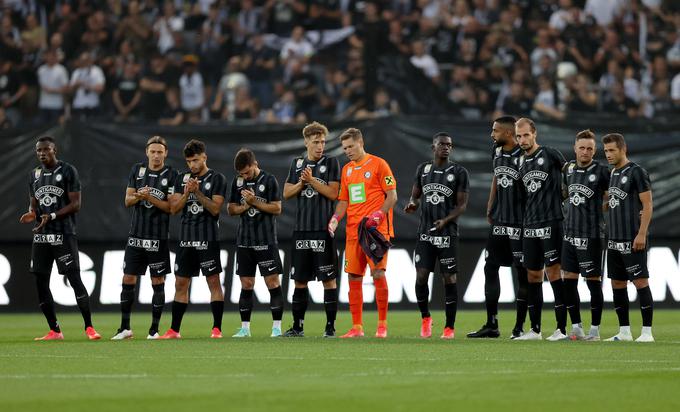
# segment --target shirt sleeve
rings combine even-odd
[[[66,180],[65,185],[65,189],[67,193],[76,192],[81,192],[81,184],[78,173],[76,168],[72,166],[69,166],[68,171],[68,177],[64,180]]]
[[[29,193],[31,197],[34,197],[35,193],[34,191],[34,187],[33,183],[35,179],[36,170],[38,170],[36,167],[31,173],[29,180]]]
[[[637,166],[634,171],[633,180],[633,187],[640,193],[644,193],[651,190],[651,182],[647,171]]]
[[[177,179],[178,173],[177,171],[171,168],[170,167],[169,172],[168,181],[169,183],[167,187],[167,196],[171,195],[175,193],[175,183]]]
[[[560,170],[564,168],[564,166],[567,162],[565,158],[562,153],[558,150],[554,149],[551,149],[550,153],[556,163],[557,163]]]
[[[423,174],[423,169],[424,171],[425,163],[421,164],[417,167],[416,172],[414,176],[413,185],[419,189],[423,190],[422,189],[421,175]]]
[[[601,165],[600,170],[601,175],[600,178],[600,185],[602,186],[603,190],[604,191],[608,191],[610,182],[611,174],[611,173],[607,167]]]
[[[458,181],[457,192],[460,193],[465,193],[469,192],[469,176],[468,172],[464,167],[460,167],[458,173],[458,177],[457,175]]]
[[[241,202],[241,196],[237,188],[236,181],[237,183],[237,178],[234,178],[232,181],[229,199],[229,203],[233,203],[240,204]]]
[[[385,192],[396,189],[396,181],[390,167],[387,162],[381,159],[381,163],[378,170],[379,173],[380,183],[383,190]]]
[[[274,175],[270,175],[268,178],[267,199],[270,202],[280,201],[281,199],[280,191],[278,181]]]
[[[137,165],[134,165],[131,170],[129,176],[127,186],[127,188],[131,188],[136,189],[136,177]],[[171,184],[174,184],[174,180],[170,179]]]
[[[174,193],[179,194],[184,194],[183,181],[184,174],[178,173],[176,176],[174,186]]]
[[[328,176],[329,183],[332,182],[338,182],[340,181],[339,170],[339,163],[337,159],[338,158],[330,158],[328,164],[329,171]]]
[[[338,196],[338,200],[343,201],[348,201],[349,199],[347,183],[347,177],[345,172],[345,168],[343,168],[342,171],[340,179],[340,191]]]
[[[295,184],[297,184],[299,180],[299,176],[296,172],[296,163],[298,159],[299,158],[295,158],[291,163],[286,181],[286,183]]]
[[[222,174],[216,174],[215,177],[214,186],[215,184],[212,194],[213,196],[217,195],[222,197],[226,197],[227,187],[226,177]]]

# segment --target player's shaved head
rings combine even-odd
[[[54,138],[53,137],[48,135],[43,135],[45,136],[42,136],[37,139],[37,143],[48,143],[53,145],[56,146],[56,142]]]

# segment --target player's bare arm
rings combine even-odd
[[[348,202],[344,200],[340,200],[336,205],[335,212],[328,224],[328,230],[332,237],[333,236],[340,222],[346,213],[348,205]]]
[[[138,199],[134,204],[140,201],[146,201],[166,213],[171,213],[170,203],[169,200],[162,200],[155,197],[151,195],[150,190],[148,186],[142,188],[140,188],[139,191],[135,192],[134,197]],[[127,189],[130,190],[130,188]]]
[[[214,216],[219,216],[222,206],[224,202],[224,197],[219,195],[213,195],[211,199],[208,197],[199,190],[195,190],[194,194],[199,202],[203,205],[203,207],[207,210]]]
[[[37,216],[36,217],[35,209],[36,211],[38,205],[37,201],[34,197],[30,197],[29,200],[29,210],[20,217],[20,223],[24,224],[31,223],[35,221]]]
[[[433,222],[435,227],[440,230],[452,222],[455,222],[459,216],[463,214],[466,210],[469,197],[469,194],[466,192],[457,192],[457,205],[445,218],[437,220]]]
[[[236,216],[240,215],[245,212],[250,208],[250,205],[246,203],[241,204],[237,203],[228,203],[227,211],[230,216]]]
[[[398,198],[396,189],[393,189],[386,192],[385,191],[386,196],[382,206],[381,205],[380,211],[381,211],[385,214],[396,205]]]
[[[137,192],[135,188],[128,187],[125,194],[124,203],[126,208],[129,208],[137,204],[141,199]]]
[[[488,224],[492,224],[492,217],[491,217],[493,205],[496,199],[497,187],[497,179],[495,174],[492,179],[489,196],[487,204],[486,215]]]
[[[640,219],[640,227],[638,233],[635,238],[633,244],[633,249],[636,251],[641,251],[646,249],[646,241],[649,225],[651,221],[653,210],[652,193],[650,189],[649,191],[645,192],[639,194],[639,198],[642,204],[642,207]]]
[[[190,180],[184,187],[184,192],[181,194],[176,193],[169,196],[170,209],[170,213],[174,215],[178,213],[183,209],[185,205],[188,200],[190,194],[189,187]]]
[[[304,184],[308,184],[321,195],[331,200],[336,200],[338,196],[339,190],[339,182],[330,182],[327,184],[320,181],[313,177],[311,168],[307,168],[302,172],[300,181]]]
[[[249,190],[244,190],[241,192],[246,204],[247,204],[263,212],[275,215],[280,215],[282,211],[281,201],[263,202],[257,198],[253,192]]]
[[[609,204],[608,199],[609,201],[609,195],[608,191],[604,191],[603,193],[602,202],[602,208],[603,212],[607,212],[609,208]]]
[[[404,208],[404,212],[410,214],[415,212],[418,208],[420,204],[420,200],[422,195],[422,189],[415,185],[413,185],[411,195],[409,201]]]
[[[283,195],[283,200],[288,200],[297,196],[301,192],[304,187],[305,182],[299,180],[296,184],[286,183],[284,184]]]

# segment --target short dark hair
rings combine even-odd
[[[247,148],[241,148],[236,154],[234,158],[234,167],[237,172],[242,170],[246,167],[251,165],[255,163],[256,159],[255,155],[253,151]]]
[[[515,117],[511,116],[502,116],[497,118],[493,121],[495,122],[502,125],[514,128],[516,121],[517,121]]]
[[[532,132],[536,132],[536,127],[534,121],[529,118],[521,118],[517,120],[515,124],[517,127],[520,123],[524,123],[529,125]]]
[[[184,147],[183,151],[185,158],[187,158],[206,153],[206,146],[203,142],[196,139],[192,139]]]
[[[340,139],[342,141],[346,140],[351,138],[352,139],[356,141],[363,138],[362,132],[359,129],[355,128],[348,128],[341,134]]]
[[[435,143],[439,138],[443,137],[447,137],[451,139],[453,138],[448,133],[444,132],[437,132],[433,137],[433,143]]]
[[[52,136],[47,135],[43,135],[45,136],[42,136],[37,139],[37,143],[41,143],[45,142],[50,143],[54,145],[56,145],[56,141],[55,140]]]
[[[623,135],[619,133],[611,133],[606,135],[602,138],[603,145],[604,144],[606,144],[615,143],[618,148],[621,149],[625,147],[626,145],[625,140]]]
[[[146,147],[150,146],[152,144],[159,144],[163,145],[166,149],[167,151],[167,144],[166,140],[162,137],[157,135],[158,136],[153,136],[147,140]]]
[[[302,133],[304,138],[307,139],[320,134],[320,135],[327,136],[329,132],[326,126],[315,121],[304,127]]]
[[[586,130],[581,131],[576,134],[576,141],[582,140],[583,139],[587,139],[595,141],[596,140],[596,136],[595,135],[590,129],[586,129]]]

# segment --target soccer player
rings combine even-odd
[[[241,289],[239,301],[239,310],[241,318],[241,327],[233,337],[238,338],[251,337],[250,322],[253,305],[253,290],[255,282],[256,267],[260,270],[270,294],[270,308],[273,321],[271,337],[278,337],[282,335],[281,328],[284,301],[279,276],[283,269],[278,247],[275,215],[280,215],[282,210],[279,186],[275,176],[260,169],[254,153],[248,149],[241,149],[235,154],[234,167],[237,173],[232,182],[228,207],[228,211],[231,216],[241,216],[237,234],[237,243],[236,274],[240,277]]]
[[[445,326],[441,339],[453,339],[455,335],[455,323],[458,294],[456,279],[458,268],[458,218],[467,208],[469,185],[468,172],[464,167],[448,159],[453,146],[452,139],[448,133],[441,132],[434,135],[432,145],[433,159],[418,166],[415,176],[410,199],[404,210],[407,214],[415,212],[421,203],[421,197],[426,198],[422,206],[415,253],[416,279],[415,291],[422,319],[420,337],[425,338],[431,337],[433,323],[428,304],[429,296],[428,282],[430,273],[434,271],[436,261],[438,260],[445,287]]]
[[[517,274],[518,286],[516,297],[516,321],[510,337],[514,339],[522,335],[527,311],[527,292],[528,282],[526,269],[523,265],[522,238],[522,228],[524,204],[524,192],[519,172],[519,161],[522,151],[515,137],[515,118],[511,116],[497,118],[493,123],[491,136],[495,145],[492,156],[494,173],[487,206],[487,220],[491,226],[486,247],[487,254],[484,268],[485,278],[485,302],[487,314],[487,321],[479,330],[468,334],[468,338],[496,338],[500,336],[497,317],[500,294],[499,266],[513,266]]]
[[[608,192],[609,198],[608,206],[609,212],[607,258],[608,276],[612,283],[614,303],[620,326],[619,333],[606,341],[632,341],[629,318],[629,301],[626,284],[630,281],[635,285],[639,297],[642,320],[642,331],[636,342],[655,342],[652,334],[653,302],[648,280],[649,276],[647,264],[648,232],[653,210],[651,184],[647,171],[627,158],[627,148],[623,135],[616,133],[603,136],[604,150],[608,163],[613,166]]]
[[[534,122],[527,118],[520,118],[516,123],[516,133],[518,141],[524,153],[520,158],[519,170],[526,194],[526,204],[523,220],[523,251],[524,263],[528,273],[528,308],[532,329],[515,340],[541,340],[541,314],[543,302],[542,289],[544,269],[551,284],[555,297],[555,314],[557,322],[557,330],[547,339],[551,341],[566,339],[566,321],[567,315],[562,293],[563,289],[560,264],[563,214],[562,209],[561,172],[566,162],[562,154],[558,150],[538,145],[536,128]]]
[[[89,340],[96,340],[101,338],[92,325],[88,293],[80,277],[79,256],[76,234],[76,216],[81,206],[81,186],[77,170],[73,165],[57,159],[57,150],[54,138],[48,135],[38,138],[36,145],[36,153],[41,165],[31,171],[29,183],[30,200],[29,211],[20,217],[20,222],[25,224],[38,221],[38,225],[33,230],[33,239],[30,271],[35,275],[40,307],[51,330],[47,334],[34,340],[64,340],[63,334],[56,317],[54,302],[49,286],[53,264],[56,260],[59,275],[65,275],[73,289],[78,307],[84,320],[85,332]]]
[[[292,262],[290,274],[295,283],[295,287],[292,300],[293,326],[283,334],[287,337],[304,337],[304,319],[308,304],[309,296],[307,285],[309,281],[321,280],[324,288],[324,305],[326,313],[326,324],[323,337],[335,337],[335,322],[337,311],[337,254],[334,238],[326,231],[327,222],[332,218],[334,202],[338,198],[339,184],[339,164],[336,158],[325,156],[324,151],[328,129],[320,123],[314,122],[304,127],[302,133],[307,151],[306,156],[293,158],[283,192],[283,198],[287,200],[293,198],[297,198],[296,221],[293,236]]]
[[[564,239],[562,245],[562,264],[564,288],[564,301],[572,321],[572,330],[569,337],[573,340],[587,340],[596,341],[600,340],[599,329],[603,305],[603,296],[601,279],[602,269],[602,246],[600,233],[603,228],[603,201],[608,196],[609,176],[608,167],[593,160],[596,150],[595,134],[588,129],[577,133],[574,148],[577,160],[570,161],[563,173],[563,189],[567,194],[566,217],[564,225]],[[591,295],[591,329],[586,337],[582,326],[579,306],[578,281],[579,274],[585,278]]]
[[[364,336],[362,319],[363,303],[363,295],[362,284],[367,263],[374,281],[378,316],[378,326],[375,336],[379,338],[387,338],[388,287],[385,275],[388,255],[386,251],[381,261],[375,263],[365,254],[360,245],[358,233],[359,225],[364,217],[368,218],[365,224],[370,230],[377,230],[388,240],[394,236],[392,208],[397,202],[396,180],[387,162],[381,158],[367,153],[364,149],[363,135],[359,129],[349,128],[340,135],[343,150],[350,161],[342,168],[340,190],[334,216],[329,220],[328,229],[333,236],[341,219],[347,212],[345,260],[345,270],[349,278],[349,303],[353,326],[342,338],[354,338]]]
[[[168,198],[174,191],[176,172],[164,163],[168,153],[166,140],[158,135],[147,140],[146,149],[147,162],[138,163],[133,166],[128,179],[128,184],[125,195],[125,206],[132,209],[132,219],[125,253],[121,297],[121,326],[111,340],[120,340],[132,338],[133,334],[130,325],[131,312],[135,297],[135,288],[139,277],[145,275],[148,266],[150,272],[153,291],[152,304],[152,320],[147,339],[155,339],[159,337],[158,328],[165,301],[165,275],[171,271],[168,243],[170,204]]]
[[[193,139],[184,146],[183,153],[189,170],[178,175],[175,181],[173,193],[169,196],[170,210],[173,215],[182,210],[180,227],[179,246],[175,261],[175,294],[172,306],[172,320],[170,329],[159,339],[181,339],[180,330],[182,319],[188,305],[191,278],[198,276],[200,272],[204,275],[211,294],[211,307],[213,318],[213,325],[210,338],[222,338],[221,330],[224,307],[224,297],[219,275],[222,271],[222,264],[220,256],[220,245],[218,239],[219,217],[226,193],[226,177],[207,167],[206,145],[201,141]]]

